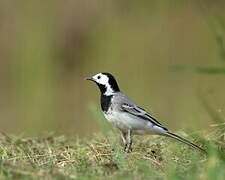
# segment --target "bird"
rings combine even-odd
[[[138,105],[133,101],[128,98],[125,94],[121,92],[117,82],[113,75],[104,71],[93,76],[84,79],[89,80],[95,82],[99,88],[101,96],[100,95],[101,108],[103,112],[105,118],[115,127],[121,132],[121,136],[124,146],[124,152],[128,153],[132,151],[132,139],[133,135],[149,135],[147,134],[160,135],[170,137],[186,144],[193,148],[203,152],[205,152],[205,150],[197,145],[182,137],[175,134],[170,131],[165,127],[143,108]]]

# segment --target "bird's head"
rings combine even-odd
[[[116,92],[120,91],[117,83],[114,77],[109,73],[99,73],[95,75],[94,76],[85,78],[86,80],[90,80],[96,83],[100,89],[101,93],[104,95],[111,95]]]

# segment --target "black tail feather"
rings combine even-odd
[[[207,152],[202,148],[196,145],[188,140],[177,135],[173,133],[169,132],[168,133],[167,131],[166,136],[171,137],[180,141],[190,146],[195,149],[199,150],[205,153]]]

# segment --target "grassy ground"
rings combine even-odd
[[[201,146],[208,149],[209,153],[208,155],[203,154],[190,148],[186,145],[165,137],[154,136],[134,137],[134,145],[133,152],[128,154],[124,153],[120,145],[119,136],[114,136],[114,133],[110,132],[106,133],[106,135],[100,134],[84,139],[73,139],[63,136],[57,137],[53,134],[37,138],[30,138],[9,136],[5,134],[1,134],[0,139],[0,179],[106,179],[147,179],[145,178],[155,179],[225,179],[225,137],[224,128],[215,127],[206,133],[202,132],[198,134],[187,135],[181,132],[178,133]]]

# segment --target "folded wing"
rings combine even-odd
[[[158,126],[162,128],[167,131],[169,130],[161,125],[163,124],[161,124],[153,117],[147,112],[142,108],[139,107],[135,105],[124,103],[123,105],[122,103],[121,110],[123,111],[131,114],[135,116],[140,118],[141,119],[149,121],[156,126]]]

